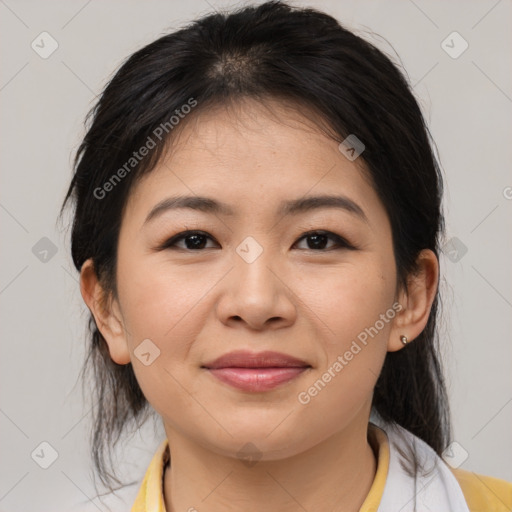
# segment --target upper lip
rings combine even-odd
[[[272,351],[265,351],[256,353],[248,351],[234,351],[223,355],[214,360],[204,364],[202,366],[209,369],[214,369],[231,367],[250,368],[277,367],[310,367],[308,363],[302,360],[286,354]]]

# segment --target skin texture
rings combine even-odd
[[[376,471],[376,460],[367,438],[372,393],[387,352],[403,349],[400,334],[412,341],[424,330],[438,285],[438,260],[430,249],[419,254],[420,272],[409,280],[408,290],[397,290],[395,264],[389,220],[383,206],[364,174],[362,157],[351,163],[338,149],[338,143],[324,135],[312,121],[313,113],[275,101],[264,106],[248,99],[235,105],[202,112],[183,125],[164,159],[133,188],[121,225],[117,270],[118,298],[108,298],[98,281],[91,259],[84,263],[81,273],[81,292],[109,346],[111,358],[119,364],[132,363],[138,381],[148,401],[161,416],[171,448],[171,466],[165,472],[164,493],[167,510],[254,511],[358,511],[369,491]],[[259,393],[240,391],[218,380],[200,366],[225,353],[238,349],[279,351],[305,360],[312,367],[296,378],[270,391]],[[307,405],[297,401],[298,394],[309,389],[366,328],[374,325],[397,301],[402,307]],[[275,214],[280,201],[324,194],[346,195],[362,208],[369,223],[342,209],[324,208],[285,217]],[[206,196],[227,203],[236,213],[230,216],[185,209],[168,211],[143,225],[147,215],[160,200],[180,194]],[[199,250],[190,239],[177,241],[175,248],[155,249],[169,238],[188,229],[207,232]],[[328,237],[320,248],[303,234],[313,230],[325,230],[341,236],[357,249],[349,250]],[[146,367],[133,352],[147,338],[160,350],[160,355]],[[235,249],[250,235],[264,251],[250,264]],[[260,460],[250,466],[236,455],[248,442],[253,444]]]

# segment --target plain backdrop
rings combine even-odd
[[[71,159],[82,137],[84,118],[104,84],[126,57],[140,47],[202,14],[240,4],[218,0],[158,1],[30,1],[0,0],[1,176],[0,215],[2,243],[0,274],[1,393],[0,398],[0,512],[68,511],[81,502],[77,509],[105,510],[94,496],[87,432],[90,427],[90,404],[84,402],[77,379],[84,357],[87,312],[78,290],[78,275],[71,262],[68,236],[56,226],[57,215],[71,176]],[[445,179],[446,244],[440,260],[444,301],[443,361],[446,367],[458,453],[466,453],[462,468],[512,481],[512,336],[512,174],[512,58],[511,1],[318,1],[294,3],[323,9],[396,60],[399,54],[437,145]],[[125,510],[129,510],[148,464],[164,433],[159,422],[150,423],[130,437],[119,455],[119,465],[134,483],[124,490]],[[37,453],[58,458],[45,470]],[[45,59],[40,53],[52,50],[52,44],[59,47]]]

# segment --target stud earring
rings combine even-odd
[[[408,342],[408,338],[406,336],[402,335],[401,337],[400,335],[400,339],[405,346]]]

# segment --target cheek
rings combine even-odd
[[[195,364],[193,349],[194,341],[198,338],[203,327],[202,321],[207,317],[208,300],[205,296],[216,280],[207,276],[193,277],[189,271],[178,268],[170,270],[169,266],[162,263],[150,266],[125,258],[118,268],[119,295],[123,298],[122,305],[123,315],[133,367],[139,385],[147,399],[156,411],[163,415],[172,403],[179,408],[190,406],[188,394],[182,386],[189,387],[187,379],[191,366]],[[145,359],[141,354],[150,354]]]
[[[164,264],[143,265],[127,259],[118,271],[120,296],[123,296],[123,312],[125,323],[131,339],[132,349],[144,338],[154,339],[159,346],[175,346],[172,340],[177,338],[182,339],[183,326],[187,324],[187,330],[191,327],[187,322],[187,318],[207,291],[208,285],[203,278],[194,278],[178,267],[171,270]]]
[[[339,272],[328,281],[322,281],[319,289],[317,280],[316,295],[312,309],[322,321],[316,324],[325,324],[328,328],[326,337],[319,337],[318,348],[323,357],[318,367],[297,396],[296,400],[304,409],[306,422],[311,422],[310,429],[316,428],[319,438],[329,435],[346,424],[371,400],[371,396],[387,352],[387,340],[395,312],[392,308],[394,292],[390,281],[383,278],[383,273],[375,266],[366,268],[364,273],[359,269],[352,268],[343,272]],[[322,417],[322,427],[315,423],[315,417]],[[313,294],[313,287],[309,293]]]
[[[321,269],[314,273],[310,272],[301,278],[300,286],[302,299],[307,306],[317,315],[316,323],[325,325],[325,331],[328,335],[330,347],[340,344],[340,348],[376,323],[379,319],[392,305],[395,290],[393,285],[394,277],[392,270],[384,266],[378,259],[370,255],[360,261],[333,268],[328,271]],[[390,326],[387,321],[384,326],[378,323],[379,331],[386,335]]]
[[[317,385],[317,389],[327,389],[319,394],[318,407],[325,401],[325,406],[331,400],[339,404],[345,403],[346,409],[350,409],[372,391],[386,355],[389,332],[396,313],[392,307],[394,295],[393,276],[392,271],[387,278],[385,270],[379,263],[369,261],[363,265],[353,265],[337,269],[326,279],[312,281],[304,286],[306,295],[304,299],[322,322],[316,322],[325,336],[319,336],[319,349],[323,353],[315,379],[322,379]]]

